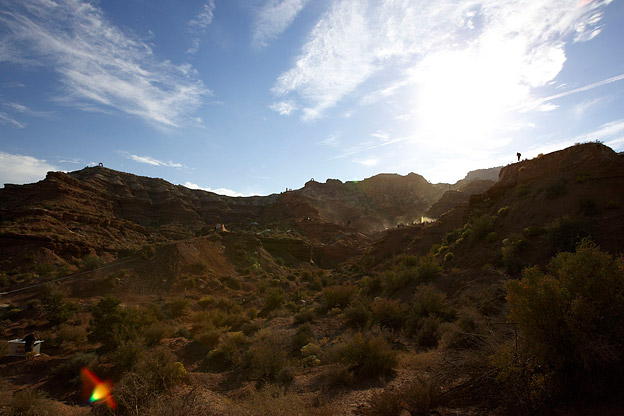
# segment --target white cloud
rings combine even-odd
[[[354,162],[368,167],[372,167],[378,165],[380,161],[378,160],[380,159],[373,157],[369,157],[371,158],[359,159],[355,159]]]
[[[318,143],[326,146],[337,147],[339,143],[338,135],[332,134],[323,140]]]
[[[258,10],[253,22],[252,45],[254,48],[259,49],[266,47],[271,42],[278,38],[292,23],[296,17],[306,4],[308,0],[267,0],[265,4]]]
[[[202,6],[201,12],[193,19],[188,23],[193,27],[202,30],[211,24],[214,17],[215,4],[214,0],[210,0]]]
[[[597,30],[601,17],[600,11],[610,0],[595,0],[581,6],[577,0],[553,0],[546,2],[538,0],[478,0],[463,2],[451,0],[388,0],[377,2],[355,2],[351,0],[336,0],[316,24],[291,68],[279,76],[272,90],[276,96],[296,98],[301,107],[304,120],[313,120],[348,96],[359,95],[362,103],[373,102],[403,90],[406,85],[424,85],[433,83],[450,99],[438,101],[447,104],[457,96],[462,107],[471,105],[470,99],[485,91],[485,97],[479,101],[484,113],[491,108],[510,108],[528,98],[532,88],[546,85],[556,77],[565,62],[565,43],[576,35],[577,41],[590,40],[588,36],[580,38],[578,34]],[[385,73],[391,73],[396,81],[382,89],[366,93],[367,80],[379,76],[382,80]],[[435,75],[440,68],[444,70],[442,74]]]
[[[154,54],[150,45],[132,35],[127,34],[109,22],[96,4],[77,0],[32,0],[27,2],[9,0],[3,3],[4,13],[0,14],[0,22],[6,29],[0,40],[0,44],[7,45],[0,54],[0,60],[50,67],[59,74],[65,94],[57,98],[59,102],[85,109],[115,109],[138,117],[155,125],[169,127],[178,126],[189,119],[191,113],[201,105],[203,97],[210,93],[187,65],[176,65],[167,60],[158,59]]]
[[[390,134],[382,130],[379,130],[371,134],[372,136],[377,138],[381,140],[382,142],[386,142],[390,140],[391,137]]]
[[[289,116],[287,115],[289,115],[298,109],[297,105],[292,101],[288,100],[290,101],[283,101],[277,102],[269,106],[270,109],[277,112],[281,115]]]
[[[3,112],[0,112],[0,124],[10,124],[18,128],[23,128],[27,125],[26,124],[15,119],[15,118],[8,114]]]
[[[181,164],[168,161],[170,162],[164,162],[148,156],[128,155],[128,158],[140,163],[148,164],[154,166],[171,167],[178,168],[182,168],[185,166]]]
[[[47,172],[60,170],[58,168],[48,163],[44,160],[38,159],[30,156],[0,152],[0,184],[4,184],[8,183],[15,184],[22,184],[35,182],[44,178]]]
[[[539,105],[537,108],[538,111],[545,112],[549,112],[555,110],[560,107],[558,105],[550,103],[546,103]]]
[[[190,189],[201,190],[227,196],[236,197],[246,197],[256,195],[248,192],[248,194],[242,193],[225,188],[215,188],[215,189],[207,187],[201,187],[198,185],[187,181],[182,185]]]
[[[214,0],[210,0],[201,7],[201,12],[190,21],[189,24],[191,31],[196,33],[203,33],[208,26],[212,23],[214,16],[215,4]],[[186,50],[186,53],[192,55],[198,52],[201,42],[200,37],[196,37],[191,40],[191,47]]]

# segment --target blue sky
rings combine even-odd
[[[311,178],[363,179],[378,173],[419,173],[432,182],[456,182],[469,170],[513,163],[517,150],[528,158],[584,141],[599,140],[621,152],[624,148],[624,7],[621,1],[599,0],[194,0],[0,0],[0,183],[30,183],[42,179],[49,170],[73,171],[100,162],[110,168],[230,195],[267,194],[300,187]]]

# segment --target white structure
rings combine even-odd
[[[27,353],[26,350],[26,341],[22,339],[14,339],[9,341],[8,340],[9,346],[9,356],[25,357]],[[42,340],[38,340],[33,342],[32,349],[32,353],[36,356],[40,356],[40,351]]]

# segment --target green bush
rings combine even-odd
[[[300,351],[302,347],[306,345],[314,340],[314,333],[312,325],[307,323],[300,326],[299,327],[291,342],[291,351],[296,353]]]
[[[188,306],[190,302],[186,299],[182,297],[178,297],[173,299],[167,304],[167,308],[169,311],[172,317],[177,318],[182,317],[185,313]]]
[[[284,303],[284,295],[282,291],[278,289],[270,291],[265,300],[262,312],[263,314],[267,314],[267,313],[280,308]]]
[[[530,192],[529,188],[525,185],[521,185],[516,188],[516,195],[521,198],[528,195]]]
[[[372,317],[372,321],[384,328],[395,330],[400,330],[405,324],[407,316],[408,306],[397,300],[393,300],[384,298],[377,298],[371,305]]]
[[[144,354],[137,363],[134,371],[148,381],[150,387],[155,391],[163,391],[171,389],[175,385],[180,383],[186,376],[186,370],[182,364],[176,360],[175,355],[168,349],[164,347],[157,347]]]
[[[356,291],[355,287],[344,285],[337,285],[333,286],[327,287],[323,290],[322,295],[323,306],[328,310],[336,308],[343,309],[348,306],[352,298]]]
[[[42,288],[40,292],[42,307],[44,313],[44,317],[53,325],[57,325],[66,321],[74,315],[77,309],[77,305],[73,304],[74,303],[64,301],[64,294],[57,289],[47,283]]]
[[[588,239],[584,239],[574,253],[560,253],[550,262],[547,274],[536,268],[525,269],[521,281],[508,281],[506,285],[509,308],[509,321],[517,323],[530,351],[543,367],[559,372],[570,373],[578,372],[598,374],[624,361],[624,351],[621,347],[624,343],[624,265],[602,251]]]
[[[114,351],[121,343],[126,342],[140,335],[141,331],[147,322],[140,312],[129,308],[120,308],[121,301],[113,296],[106,296],[99,301],[91,310],[92,316],[87,329],[89,342],[101,342],[101,351]]]
[[[438,318],[428,317],[423,319],[420,327],[417,333],[415,338],[417,343],[420,347],[429,348],[433,348],[437,347],[441,336],[439,329],[440,323]]]
[[[435,256],[428,255],[421,258],[418,267],[417,265],[418,281],[422,283],[426,283],[433,280],[441,274],[442,270],[441,266],[438,263],[438,261]]]
[[[284,340],[287,334],[267,329],[258,332],[254,338],[245,359],[246,365],[249,369],[249,373],[254,380],[265,381],[276,380],[280,371],[288,365],[287,353],[284,347]]]
[[[497,211],[497,215],[500,217],[503,217],[507,215],[508,214],[510,209],[509,206],[503,206]]]
[[[576,244],[589,235],[588,226],[584,220],[580,219],[575,219],[568,216],[563,216],[552,222],[546,229],[550,239],[555,247],[556,251],[566,251],[570,252],[575,250]]]
[[[87,333],[84,327],[61,324],[58,329],[57,338],[60,342],[62,344],[66,346],[79,347],[85,344],[87,340]]]
[[[446,263],[451,262],[454,258],[454,253],[452,252],[447,252],[444,257],[444,260],[442,260]]]
[[[104,260],[98,257],[94,256],[86,256],[82,261],[82,269],[85,270],[93,270],[97,269],[101,267],[105,264]]]
[[[346,308],[344,312],[344,316],[346,320],[345,324],[349,327],[359,329],[365,329],[371,319],[370,306],[363,302],[356,302]]]
[[[395,353],[383,337],[379,336],[365,336],[360,333],[356,333],[337,346],[337,356],[340,362],[349,367],[349,370],[354,372],[356,376],[365,378],[372,377],[378,377],[390,374],[397,364],[397,358]]]
[[[486,237],[489,233],[493,231],[495,218],[493,216],[486,214],[482,214],[480,215],[471,217],[469,220],[467,225],[472,232],[471,238],[477,241],[481,240]]]

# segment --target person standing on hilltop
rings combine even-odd
[[[521,155],[520,151],[519,153],[518,151],[517,154],[518,161],[520,161]]]

